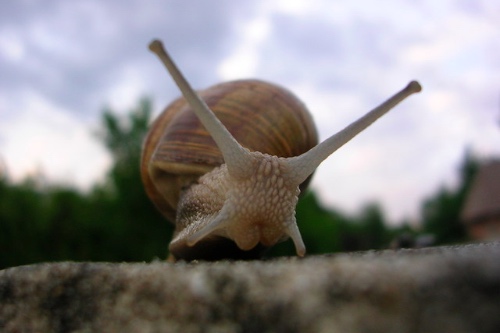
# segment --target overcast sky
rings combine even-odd
[[[103,177],[110,164],[110,158],[95,136],[103,106],[108,106],[123,114],[135,106],[139,98],[146,95],[153,99],[156,114],[179,93],[157,59],[146,48],[152,38],[161,38],[193,86],[200,89],[225,80],[253,77],[271,81],[289,88],[306,103],[316,121],[321,141],[341,129],[414,79],[418,79],[425,90],[413,96],[338,151],[318,168],[312,185],[325,204],[353,213],[369,201],[380,202],[393,222],[405,217],[415,217],[423,198],[433,193],[443,184],[453,187],[459,166],[467,147],[483,157],[500,156],[500,2],[487,0],[437,1],[371,1],[341,2],[324,0],[242,1],[117,0],[107,1],[20,0],[0,2],[0,160],[13,180],[18,180],[26,175],[41,172],[50,180],[69,183],[86,188]]]

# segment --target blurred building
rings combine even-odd
[[[467,196],[461,218],[467,229],[470,238],[477,241],[500,239],[500,160],[491,160],[481,165],[474,179],[470,190]]]

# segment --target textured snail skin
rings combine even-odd
[[[206,102],[190,86],[164,49],[160,41],[155,40],[150,45],[150,50],[156,53],[166,67],[192,109],[221,152],[224,163],[196,179],[191,175],[182,174],[174,180],[168,175],[178,173],[186,167],[163,156],[171,154],[162,142],[168,135],[168,127],[163,130],[154,129],[151,138],[160,138],[153,154],[147,151],[154,140],[147,138],[143,158],[143,170],[147,169],[145,185],[155,185],[147,192],[160,210],[166,206],[176,211],[176,230],[169,249],[175,259],[212,259],[250,257],[259,254],[261,250],[289,238],[293,241],[298,255],[304,257],[306,250],[295,220],[295,210],[301,185],[308,179],[323,160],[406,98],[421,90],[419,83],[413,80],[406,87],[338,133],[306,151],[287,157],[279,157],[277,152],[253,151],[246,148],[242,141],[218,117]],[[196,162],[186,166],[191,171],[199,171],[207,167]],[[257,109],[266,110],[266,103],[258,103]],[[293,139],[293,135],[278,135],[282,139]],[[167,112],[165,116],[174,122],[176,117]],[[182,190],[172,193],[172,183]],[[268,125],[263,133],[273,131],[274,127]],[[156,203],[156,199],[164,199],[168,204]],[[190,135],[186,139],[189,143],[194,136]],[[204,149],[195,149],[199,154]],[[252,97],[245,102],[253,102]],[[173,140],[182,144],[183,140]]]
[[[177,221],[180,231],[172,241],[170,245],[170,251],[174,254],[181,252],[187,247],[191,247],[201,241],[210,237],[220,237],[232,239],[242,251],[248,251],[260,244],[265,248],[284,240],[296,231],[295,209],[300,191],[296,184],[291,185],[286,179],[287,173],[282,169],[287,166],[280,163],[278,158],[260,153],[254,153],[262,156],[255,159],[254,172],[250,177],[243,179],[236,179],[229,174],[225,164],[201,177],[198,183],[192,186],[189,191],[180,201]],[[300,255],[304,255],[305,247],[299,236],[297,248]],[[222,222],[214,228],[206,228],[216,217]]]

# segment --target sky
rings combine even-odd
[[[19,0],[0,3],[0,171],[16,182],[29,175],[42,174],[48,181],[74,185],[86,190],[103,178],[112,161],[97,136],[102,111],[106,106],[124,115],[145,95],[153,99],[155,115],[180,93],[154,55],[146,49],[153,38],[160,38],[192,85],[200,89],[224,81],[246,78],[258,78],[279,84],[294,92],[308,107],[316,123],[321,140],[326,139],[415,79],[424,87],[422,93],[412,96],[332,155],[316,171],[312,185],[323,204],[352,214],[370,202],[380,202],[389,220],[395,223],[405,218],[417,219],[422,201],[443,186],[454,187],[466,149],[483,158],[500,157],[500,2],[485,0],[361,1],[353,2],[277,0],[271,1],[191,0],[111,0],[107,1]]]

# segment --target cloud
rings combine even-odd
[[[382,202],[392,220],[416,214],[420,200],[436,189],[442,182],[451,185],[456,181],[455,172],[467,146],[487,156],[500,154],[499,108],[500,46],[494,42],[500,37],[497,22],[500,6],[492,1],[393,1],[346,3],[317,0],[307,2],[290,0],[241,2],[227,0],[186,2],[153,0],[146,4],[139,0],[107,1],[73,1],[50,0],[42,2],[9,2],[1,5],[0,18],[0,154],[12,170],[23,174],[40,165],[52,178],[75,178],[77,184],[88,183],[100,177],[109,162],[90,134],[104,105],[125,113],[143,95],[151,96],[157,106],[166,104],[179,94],[158,60],[145,49],[151,38],[162,38],[170,52],[194,87],[204,88],[219,81],[247,77],[256,77],[280,84],[290,89],[308,105],[317,123],[321,139],[328,137],[379,103],[413,79],[419,79],[425,88],[422,94],[412,97],[337,152],[318,169],[313,184],[324,202],[353,212],[369,199]],[[84,170],[70,149],[70,144],[97,162]],[[35,137],[39,143],[35,151],[29,144]],[[63,151],[62,157],[54,157],[57,151]]]
[[[99,179],[103,177],[102,171],[110,166],[111,162],[108,155],[89,130],[88,124],[82,123],[69,116],[68,110],[60,109],[42,96],[36,92],[26,92],[20,102],[22,111],[10,116],[9,121],[0,124],[0,132],[4,138],[9,139],[2,143],[2,153],[8,158],[5,162],[9,176],[16,181],[22,179],[27,175],[36,175],[41,173],[48,178],[71,184],[75,184],[85,189],[89,187],[89,179]]]

